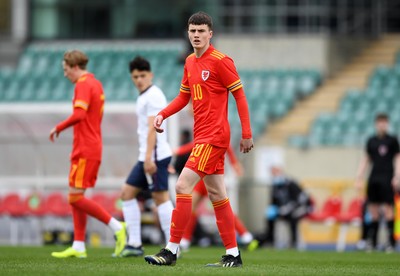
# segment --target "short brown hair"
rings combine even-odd
[[[204,24],[208,26],[211,31],[213,28],[213,24],[211,16],[210,17],[207,13],[200,11],[191,16],[188,21],[188,28],[190,24],[195,25],[202,25]]]
[[[78,66],[80,69],[85,70],[89,60],[86,54],[78,50],[71,50],[73,51],[68,51],[64,53],[64,57],[63,59],[67,65],[68,65],[71,67]]]
[[[385,113],[378,113],[375,118],[376,123],[378,121],[389,121],[389,116]]]

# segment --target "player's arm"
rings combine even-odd
[[[75,87],[75,94],[74,107],[72,115],[64,121],[60,123],[54,128],[50,131],[50,135],[49,137],[50,141],[54,142],[54,136],[58,137],[60,132],[67,128],[72,126],[78,123],[86,117],[87,113],[90,103],[90,92],[89,94],[90,89],[89,85],[84,81],[78,81]]]
[[[360,161],[356,174],[355,186],[357,189],[361,189],[363,187],[364,177],[367,170],[369,168],[370,162],[369,156],[366,154],[364,154],[364,155]]]
[[[188,103],[191,97],[190,92],[183,92],[181,91],[175,99],[165,108],[158,113],[154,120],[153,125],[156,131],[160,133],[161,133],[165,130],[161,127],[162,122],[166,119],[179,111],[185,107]]]
[[[400,153],[397,153],[394,159],[394,166],[395,170],[394,175],[392,181],[393,188],[396,190],[399,190],[400,178]]]
[[[148,119],[148,127],[147,140],[146,155],[145,153],[144,169],[145,173],[147,173],[151,175],[155,173],[157,170],[156,164],[155,163],[152,159],[152,158],[156,144],[156,132],[154,128],[152,127],[155,117],[156,116],[149,116]]]
[[[60,132],[73,125],[78,123],[85,118],[87,113],[85,109],[81,107],[77,106],[75,106],[72,115],[52,129],[49,136],[50,141],[54,142],[54,137],[58,137]]]
[[[394,189],[397,190],[400,188],[399,186],[400,180],[400,151],[399,144],[397,139],[395,139],[394,148],[394,152],[396,153],[394,159],[394,175],[392,180],[392,184]]]
[[[242,129],[242,138],[240,144],[240,151],[244,153],[248,153],[254,146],[252,137],[252,133],[250,123],[250,118],[248,106],[246,98],[244,91],[242,87],[238,89],[231,92],[236,102],[238,112],[241,123]]]
[[[217,70],[223,84],[232,94],[236,102],[237,107],[242,128],[242,138],[240,144],[240,151],[246,153],[250,151],[254,146],[252,137],[252,133],[250,123],[250,118],[248,106],[245,94],[244,93],[243,86],[239,77],[236,69],[232,59],[228,57],[225,57],[218,63]]]

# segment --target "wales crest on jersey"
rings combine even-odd
[[[203,81],[205,81],[209,78],[210,74],[210,71],[206,70],[202,70],[202,74],[201,74]]]

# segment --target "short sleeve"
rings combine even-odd
[[[90,103],[91,99],[90,90],[90,88],[86,81],[85,83],[84,81],[82,82],[77,82],[75,88],[75,92],[74,90],[75,95],[74,104],[74,108],[81,108],[85,110],[88,110]]]
[[[233,92],[243,87],[243,86],[240,79],[233,61],[230,57],[224,57],[224,58],[220,60],[218,67],[218,73],[221,79],[222,84],[231,92]]]
[[[371,138],[369,139],[368,140],[366,144],[365,151],[368,156],[371,157],[372,153],[372,149],[371,142],[372,142]]]
[[[161,91],[151,91],[153,92],[148,95],[146,106],[147,106],[146,111],[146,113],[147,117],[154,116],[156,116],[166,105],[166,101],[165,97]]]
[[[398,139],[395,137],[394,136],[393,150],[394,154],[398,154],[400,152]]]
[[[190,93],[190,89],[188,77],[186,65],[184,67],[182,80],[181,83],[180,92],[186,93]]]

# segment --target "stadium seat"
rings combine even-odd
[[[54,243],[62,244],[69,243],[72,235],[73,229],[73,223],[71,218],[72,214],[72,211],[67,198],[64,194],[58,191],[52,191],[47,195],[46,202],[46,207],[47,211],[43,219],[42,226],[43,233],[45,234],[43,238],[44,238],[46,242],[52,241]]]
[[[28,214],[28,211],[25,204],[24,205],[24,201],[18,193],[9,193],[4,197],[3,201],[4,209],[4,213],[9,215],[13,217],[22,217]]]
[[[24,206],[25,205],[26,206],[28,215],[32,215],[40,217],[45,215],[47,211],[47,207],[46,200],[41,194],[37,193],[33,193],[29,195],[25,198]]]
[[[90,198],[105,209],[107,212],[111,213],[111,212],[113,209],[113,203],[110,196],[105,192],[97,192],[90,197]]]
[[[22,225],[26,222],[23,220],[28,214],[28,209],[27,209],[23,199],[18,193],[11,192],[4,197],[3,201],[4,209],[4,213],[10,217],[10,225],[9,229],[10,233],[10,242],[13,246],[19,244],[20,225]],[[22,231],[26,237],[27,230],[26,227],[21,227]]]
[[[122,220],[123,218],[122,205],[122,201],[120,195],[120,193],[116,193],[110,196],[111,204],[111,209],[110,211],[112,216],[118,219]]]
[[[342,203],[342,201],[340,197],[336,196],[330,196],[323,204],[322,210],[314,212],[309,215],[308,218],[309,219],[313,221],[337,221],[339,215],[341,211]]]
[[[358,197],[351,200],[348,207],[346,211],[339,214],[337,218],[339,223],[340,223],[340,227],[336,246],[336,250],[339,252],[344,251],[346,246],[346,241],[348,229],[351,224],[359,228],[361,224],[362,218],[362,208],[364,200]]]
[[[66,217],[71,215],[71,209],[67,199],[62,193],[58,192],[54,192],[52,193],[48,194],[46,202],[47,214],[52,215],[58,217]]]

